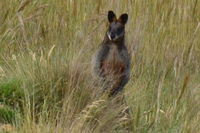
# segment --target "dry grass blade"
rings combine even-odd
[[[163,74],[161,81],[159,83],[157,94],[157,107],[155,121],[156,126],[158,126],[157,123],[158,125],[160,110],[161,110],[160,107],[161,109],[160,105],[161,107],[160,102],[161,98],[160,100],[161,96],[161,92],[164,82],[165,77],[166,75],[166,71],[164,71]]]
[[[188,84],[189,80],[189,75],[187,75],[184,80],[183,85],[183,86],[180,91],[178,97],[176,101],[176,105],[179,105],[177,104],[181,101],[180,100],[182,97]]]
[[[5,76],[5,72],[1,66],[0,67],[0,78]],[[1,108],[1,103],[0,106]]]
[[[194,48],[194,43],[193,43],[197,36],[200,26],[200,22],[199,22],[196,27],[191,40],[191,44],[188,51],[188,63],[192,62],[191,61],[192,56]]]
[[[42,14],[40,13],[35,13],[37,14],[32,14],[31,16],[24,18],[24,21],[27,22],[34,19],[35,18],[42,16]]]
[[[45,5],[42,5],[36,8],[34,11],[36,11],[47,8],[48,7],[50,6],[47,4],[43,4]]]
[[[21,10],[25,10],[23,9],[32,1],[30,0],[27,0],[23,1],[20,5],[20,6],[17,11],[18,12],[23,11]]]
[[[50,59],[50,57],[55,47],[55,45],[53,45],[49,51],[48,54],[48,59]]]
[[[26,34],[24,22],[22,15],[19,13],[17,14],[20,25],[23,35],[23,38],[26,44],[28,44],[27,34]]]

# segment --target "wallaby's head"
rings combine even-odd
[[[109,39],[109,40],[113,41],[117,41],[118,39],[122,39],[124,37],[125,31],[125,25],[128,19],[128,14],[124,13],[126,14],[122,14],[117,20],[115,13],[113,11],[109,11],[108,14],[109,27],[107,31],[107,35]]]

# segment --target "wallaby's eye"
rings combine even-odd
[[[123,28],[118,28],[117,31],[119,33],[123,32]]]

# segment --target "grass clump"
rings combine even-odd
[[[21,113],[23,109],[23,105],[25,98],[23,89],[21,87],[21,82],[18,80],[11,79],[7,81],[2,81],[0,84],[0,123],[5,124],[16,124],[19,113],[20,111]]]
[[[11,80],[13,79],[9,80],[5,82],[1,82],[0,85],[0,102],[10,106],[16,107],[20,107],[18,106],[22,105],[22,101],[24,100],[24,92],[22,88],[21,87],[21,82],[17,80]]]
[[[6,123],[15,124],[15,121],[17,116],[17,112],[14,110],[8,107],[3,107],[5,106],[1,105],[0,110],[0,123]]]

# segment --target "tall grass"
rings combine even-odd
[[[53,0],[22,0],[18,1],[12,0],[1,0],[0,5],[0,117],[0,131],[7,130],[1,126],[8,123],[12,124],[14,128],[9,132],[15,132],[26,133],[30,132],[39,133],[77,133],[81,132],[86,133],[94,132],[113,133],[137,132],[141,133],[149,132],[156,133],[165,132],[172,133],[176,132],[185,133],[196,133],[200,131],[200,15],[200,2],[197,0],[156,0],[152,1],[140,0],[126,0],[122,1],[112,0],[109,1],[105,0],[61,0],[57,1]],[[123,92],[114,98],[109,99],[105,96],[96,96],[100,89],[94,85],[90,70],[90,64],[91,56],[98,47],[104,36],[107,25],[107,10],[113,10],[119,15],[125,12],[129,14],[128,24],[126,26],[126,44],[129,50],[131,57],[131,78]]]

